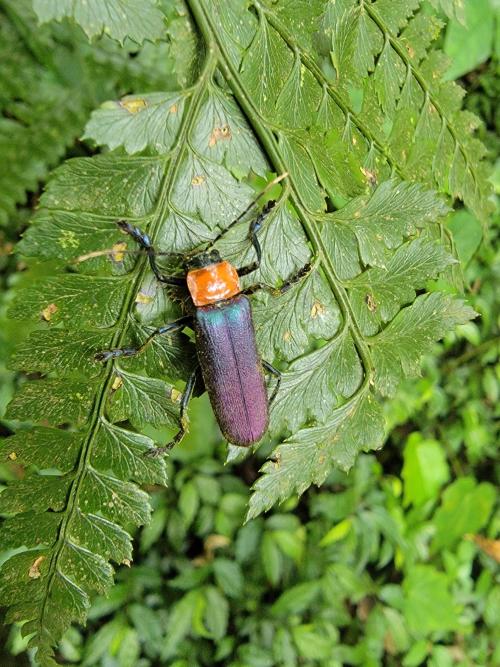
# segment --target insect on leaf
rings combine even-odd
[[[26,549],[9,559],[1,569],[3,602],[10,606],[9,620],[28,620],[24,627],[42,665],[53,665],[52,648],[72,621],[83,623],[93,594],[110,588],[113,563],[130,563],[132,531],[150,518],[148,494],[138,485],[166,483],[165,460],[143,456],[155,443],[141,431],[148,425],[176,429],[179,412],[178,382],[186,381],[195,363],[195,347],[186,335],[167,336],[134,359],[120,357],[103,365],[94,361],[95,351],[130,346],[182,313],[178,297],[155,280],[145,256],[126,254],[137,247],[114,223],[123,219],[147,233],[158,250],[183,253],[218,235],[256,197],[254,184],[288,172],[276,192],[277,201],[261,232],[264,259],[255,279],[277,287],[309,261],[308,275],[281,296],[255,294],[252,298],[258,345],[264,359],[283,368],[282,387],[272,408],[269,435],[278,443],[254,485],[248,518],[327,479],[333,468],[350,469],[359,451],[381,448],[384,437],[383,398],[392,394],[401,380],[418,374],[420,356],[448,331],[476,314],[454,295],[426,291],[428,279],[441,277],[452,263],[442,222],[455,198],[463,199],[481,220],[488,216],[488,188],[471,117],[462,113],[455,84],[442,84],[443,61],[430,47],[440,25],[430,14],[418,12],[419,1],[276,3],[228,3],[222,0],[188,0],[183,21],[193,20],[206,47],[202,63],[188,63],[195,75],[193,85],[154,92],[137,90],[121,100],[109,101],[93,112],[84,136],[106,150],[105,154],[68,160],[50,177],[38,211],[18,248],[35,273],[28,273],[11,308],[11,317],[31,320],[34,329],[11,363],[26,372],[38,372],[22,385],[10,408],[9,418],[34,424],[5,441],[0,451],[4,461],[18,460],[27,470],[23,480],[10,483],[0,497],[0,509],[10,516],[3,530],[9,545]],[[107,29],[117,38],[148,39],[162,34],[154,3],[86,3],[86,15],[73,16],[93,35]],[[248,214],[220,244],[220,251],[239,267],[255,257],[248,236]],[[191,592],[174,608],[165,656],[172,655],[200,603]],[[42,19],[72,15],[74,2],[44,2]],[[268,544],[262,553],[269,578],[276,581],[282,557]],[[214,621],[199,630],[221,636],[227,622],[224,615]],[[116,8],[129,8],[126,19],[113,17]],[[49,276],[39,280],[35,271],[41,262]],[[41,526],[38,534],[23,527],[34,520]]]

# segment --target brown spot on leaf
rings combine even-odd
[[[39,556],[33,563],[30,567],[28,572],[28,576],[33,579],[37,579],[41,576],[40,567],[41,563],[45,560],[46,556]]]
[[[492,558],[497,562],[500,562],[500,540],[496,540],[484,537],[485,536],[474,534],[469,534],[465,537],[474,543],[485,553]]]
[[[365,301],[370,312],[375,312],[377,309],[377,304],[372,294],[367,294],[365,297]]]
[[[207,536],[204,542],[204,549],[207,560],[212,560],[214,555],[215,550],[227,547],[230,543],[230,539],[224,535],[218,534],[211,534]]]
[[[369,597],[365,597],[360,600],[357,606],[356,610],[356,614],[360,621],[366,621],[373,607],[373,601]]]
[[[377,184],[377,178],[376,173],[372,171],[365,168],[361,167],[361,171],[365,177],[370,186],[375,187]]]
[[[275,468],[275,469],[279,469],[281,464],[281,453],[279,452],[277,452],[273,457],[271,460],[273,461]]]
[[[218,141],[225,140],[230,140],[232,136],[230,127],[227,124],[221,127],[215,127],[210,136],[209,142],[208,144],[210,148],[216,145]]]
[[[120,101],[120,105],[127,110],[130,114],[135,114],[144,109],[147,105],[146,101],[142,98],[127,98]]]
[[[311,309],[311,319],[315,319],[322,316],[326,313],[326,309],[324,305],[320,302],[319,301],[315,301]]]
[[[56,304],[52,303],[53,304],[50,304],[45,308],[41,311],[41,318],[46,321],[49,322],[51,319],[53,314],[55,314],[58,310],[58,308]]]
[[[199,186],[205,182],[205,177],[202,175],[198,175],[193,177],[191,182],[193,186]]]

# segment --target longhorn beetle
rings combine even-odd
[[[188,379],[180,404],[180,430],[167,445],[149,451],[149,455],[158,456],[169,450],[182,439],[187,429],[186,411],[200,372],[220,429],[229,442],[241,446],[249,446],[259,441],[267,430],[270,404],[277,395],[281,379],[281,373],[269,363],[261,359],[257,350],[250,303],[246,296],[262,289],[281,295],[310,271],[310,264],[305,265],[278,289],[260,283],[242,290],[239,278],[257,270],[261,264],[262,251],[257,235],[265,218],[275,206],[276,201],[269,201],[258,216],[250,222],[248,237],[255,251],[256,259],[250,264],[238,269],[222,258],[213,246],[225,233],[245,216],[257,202],[258,198],[203,250],[196,250],[184,256],[183,263],[186,274],[184,278],[163,275],[156,261],[156,252],[148,235],[125,220],[116,221],[120,229],[131,236],[147,255],[152,270],[157,280],[166,285],[188,288],[194,312],[156,329],[140,347],[113,349],[100,352],[94,358],[103,362],[120,357],[129,357],[140,353],[155,336],[177,332],[188,326],[194,330],[199,364]],[[264,370],[276,378],[276,385],[269,401],[264,379]],[[288,175],[284,174],[269,184],[268,188]]]

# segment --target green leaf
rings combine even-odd
[[[160,154],[167,152],[172,148],[179,130],[184,104],[184,96],[178,93],[168,94],[154,93],[143,96],[127,96],[118,102],[105,102],[99,110],[94,111],[86,127],[86,133],[83,138],[91,138],[100,145],[107,145],[111,150],[121,146],[131,155],[149,148]]]
[[[441,486],[447,482],[450,474],[445,453],[439,443],[434,440],[423,439],[420,434],[415,433],[410,436],[405,447],[402,475],[404,482],[404,500],[406,504],[411,503],[417,506],[423,504],[428,500],[435,499]]]
[[[403,590],[405,596],[403,610],[410,632],[417,638],[439,631],[451,631],[457,629],[459,624],[458,610],[450,593],[446,575],[438,571],[434,567],[426,565],[415,565],[403,582]]]
[[[378,389],[383,395],[393,395],[397,385],[403,378],[418,375],[420,368],[420,358],[428,348],[430,343],[443,337],[445,332],[459,324],[463,324],[477,316],[473,309],[461,302],[441,293],[433,293],[417,297],[413,304],[402,310],[383,331],[371,339],[370,344],[373,348],[373,355],[376,368],[375,375],[375,382]]]
[[[416,239],[399,247],[384,268],[371,268],[353,279],[350,284],[350,293],[354,310],[363,333],[370,335],[377,333],[383,323],[389,322],[398,312],[403,304],[413,302],[416,296],[416,290],[424,287],[428,279],[436,276],[455,261],[441,246],[421,239]]]
[[[304,428],[289,438],[273,452],[273,459],[265,463],[261,470],[263,474],[253,486],[253,494],[250,499],[247,519],[253,518],[277,502],[284,501],[293,493],[301,494],[313,483],[318,485],[322,484],[334,465],[346,470],[352,466],[357,452],[363,449],[377,449],[382,445],[384,423],[380,408],[373,396],[365,391],[332,411],[329,419],[324,425]]]
[[[86,0],[86,2],[74,2],[74,0],[33,0],[33,6],[41,23],[53,20],[59,21],[66,17],[70,17],[83,28],[86,34],[90,38],[103,33],[121,42],[127,37],[140,44],[146,39],[153,40],[162,36],[164,28],[162,12],[157,8],[152,0]]]
[[[483,238],[483,229],[480,223],[475,216],[465,209],[462,209],[454,212],[450,217],[447,224],[453,236],[457,254],[463,267],[466,266],[475,254]]]
[[[170,425],[175,426],[177,422],[177,412],[172,397],[172,387],[163,381],[126,372],[121,370],[117,379],[118,386],[114,393],[110,395],[108,406],[108,416],[112,422],[119,422],[128,419],[140,427],[150,423],[155,426]],[[137,410],[137,405],[141,405],[141,410]]]
[[[450,19],[454,19],[458,20],[462,25],[465,21],[465,11],[464,13],[465,6],[469,3],[464,3],[464,0],[430,0],[432,5],[444,12]]]
[[[237,598],[241,596],[243,589],[244,581],[240,566],[236,563],[227,559],[220,558],[216,558],[213,565],[215,577],[218,584],[225,594],[231,597]]]
[[[284,592],[272,606],[272,613],[277,616],[285,616],[300,613],[309,608],[313,602],[318,597],[320,590],[320,585],[318,581],[312,582],[305,582],[297,585]]]
[[[440,507],[436,511],[433,521],[436,531],[432,544],[433,550],[446,548],[451,546],[466,533],[476,533],[486,525],[494,505],[496,496],[494,487],[490,484],[485,482],[477,485],[471,477],[464,477],[457,480],[445,490]]]
[[[444,50],[450,59],[451,63],[446,73],[446,78],[451,80],[456,79],[473,70],[486,61],[492,54],[495,23],[495,12],[493,6],[489,0],[474,0],[474,2],[465,2],[463,6],[464,14],[462,20],[451,20],[448,24],[445,37]]]
[[[225,597],[214,587],[207,587],[205,590],[207,605],[207,611],[205,617],[206,626],[216,641],[219,641],[226,636],[229,618],[229,605]]]

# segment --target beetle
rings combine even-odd
[[[190,312],[177,320],[155,329],[140,347],[118,348],[102,351],[95,355],[96,360],[104,362],[119,357],[129,357],[140,353],[156,336],[175,333],[187,327],[194,330],[198,365],[189,377],[180,402],[180,430],[167,445],[150,450],[149,455],[158,456],[169,450],[182,439],[187,430],[187,407],[200,374],[206,389],[218,424],[225,438],[234,445],[247,447],[259,441],[268,429],[269,407],[279,391],[281,373],[258,354],[249,295],[260,289],[268,290],[275,294],[282,294],[309,272],[312,265],[307,264],[277,289],[261,283],[242,289],[239,278],[257,270],[261,264],[262,250],[257,235],[266,217],[277,203],[273,200],[269,201],[258,216],[250,222],[248,236],[256,255],[255,262],[238,269],[222,258],[218,250],[213,247],[222,236],[245,216],[256,203],[257,199],[239,216],[202,250],[196,250],[184,256],[185,277],[163,275],[156,261],[156,252],[147,234],[124,220],[116,221],[121,230],[132,237],[147,255],[152,272],[160,283],[176,287],[187,287],[190,297]],[[276,385],[269,400],[264,379],[264,370],[276,378]],[[288,174],[284,174],[270,183],[267,189]]]

